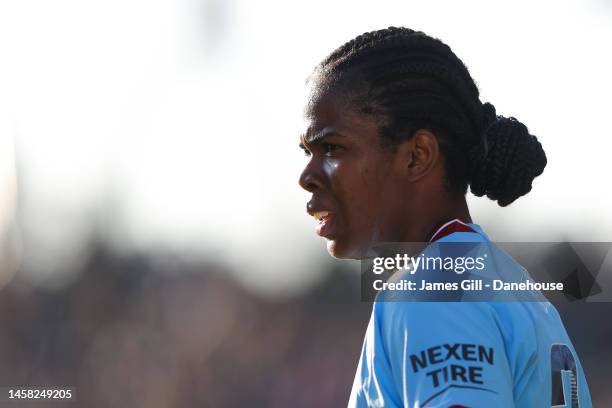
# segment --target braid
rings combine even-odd
[[[529,134],[526,127],[512,118],[508,119],[495,115],[494,105],[481,103],[478,89],[466,66],[446,44],[421,32],[401,27],[390,27],[360,35],[344,44],[324,59],[318,67],[324,89],[337,89],[346,93],[353,106],[361,113],[374,116],[380,124],[381,144],[393,146],[409,138],[420,128],[430,129],[436,134],[445,160],[447,187],[452,193],[465,194],[469,183],[477,196],[487,195],[504,206],[530,191],[533,178],[542,173],[547,160],[537,139]]]
[[[498,201],[499,205],[506,206],[519,197],[529,192],[532,187],[532,180],[542,173],[547,163],[546,157],[540,143],[535,136],[530,135],[526,126],[514,118],[503,118],[491,125],[487,135],[487,143],[490,153],[485,156],[482,151],[482,147],[478,146],[470,152],[472,160],[475,163],[471,177],[471,191],[478,196],[486,195],[490,198]]]

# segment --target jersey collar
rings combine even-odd
[[[447,222],[438,229],[433,235],[429,242],[434,242],[439,240],[446,236],[451,234],[455,232],[466,232],[477,233],[477,231],[469,225],[457,219],[454,219]]]

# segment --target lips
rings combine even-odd
[[[326,215],[320,218],[315,228],[316,233],[320,236],[327,238],[331,238],[333,231],[333,215],[325,211]]]
[[[335,218],[335,214],[328,210],[320,208],[316,208],[312,203],[308,203],[307,207],[307,211],[317,222],[315,229],[315,231],[318,235],[329,239],[333,236],[334,232]]]
[[[320,222],[324,220],[326,218],[332,215],[331,214],[329,211],[315,211],[317,212],[313,212],[312,216],[318,221]]]

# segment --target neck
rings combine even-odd
[[[438,217],[433,217],[434,220],[433,225],[428,233],[429,234],[427,239],[428,241],[431,237],[441,226],[450,221],[456,219],[464,223],[472,223],[472,219],[466,202],[465,197],[461,197],[452,204],[449,207],[446,212],[441,212]]]
[[[410,223],[411,224],[403,233],[403,241],[408,242],[427,242],[440,227],[449,221],[456,219],[465,223],[472,223],[472,219],[464,196],[459,197],[446,201],[437,205],[431,202],[427,202],[419,209],[413,210],[412,214],[419,214],[419,217]]]

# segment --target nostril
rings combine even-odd
[[[323,187],[324,174],[320,165],[320,163],[314,160],[310,160],[307,166],[303,170],[300,176],[299,181],[300,186],[307,191],[310,192],[320,189]]]
[[[300,178],[299,183],[302,187],[303,188],[309,192],[312,192],[320,188],[320,184],[312,174],[303,174]]]
[[[312,192],[318,188],[318,185],[314,182],[309,182],[308,184],[307,182],[306,189],[310,192]]]

